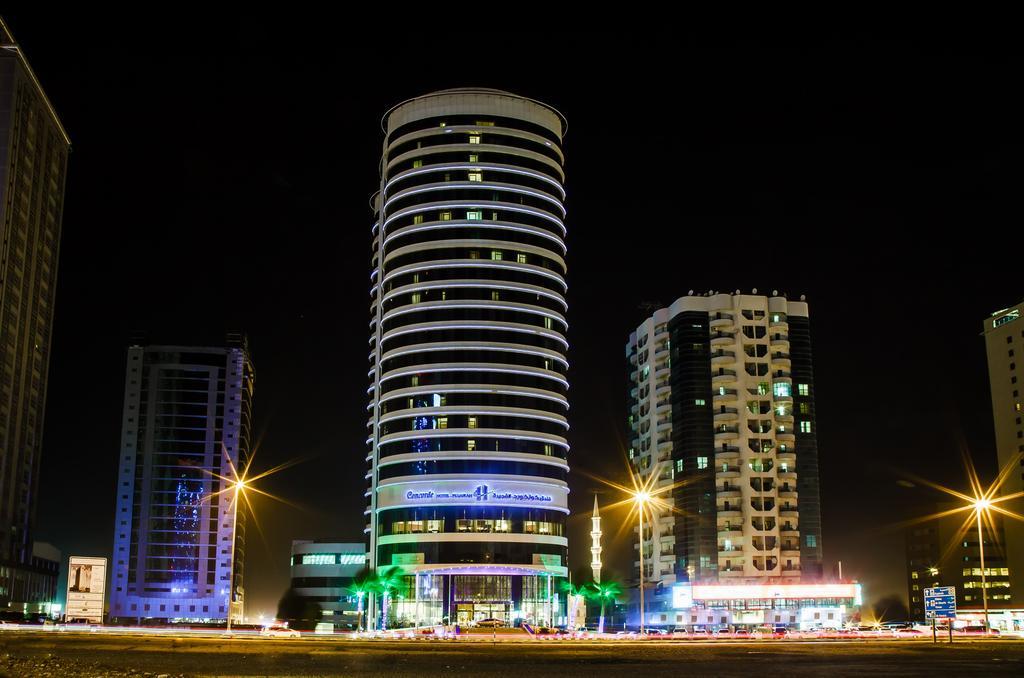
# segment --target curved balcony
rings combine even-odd
[[[771,364],[773,369],[781,368],[788,371],[792,365],[789,353],[776,352],[778,353],[772,353],[770,358]]]
[[[709,327],[713,330],[731,329],[735,323],[733,316],[726,314],[716,314],[716,317],[711,318],[709,321]]]
[[[791,565],[789,566],[782,566],[781,573],[783,577],[799,577],[801,573],[800,565]]]
[[[780,333],[772,333],[769,340],[771,350],[773,351],[788,352],[790,347],[789,337],[788,334]]]
[[[735,339],[735,335],[727,332],[717,332],[711,334],[710,341],[711,348],[721,348],[734,345]]]
[[[716,491],[716,497],[723,499],[739,499],[741,496],[741,492],[739,488],[734,486],[730,486],[726,488],[719,487]]]
[[[779,509],[779,514],[780,518],[788,518],[795,519],[799,517],[799,512],[796,507],[791,506],[789,507],[783,507]]]
[[[716,464],[720,464],[724,462],[735,460],[739,458],[740,449],[735,446],[727,446],[723,447],[718,447],[715,451]]]
[[[712,375],[712,382],[713,386],[718,386],[737,382],[737,374],[735,370],[724,369],[720,369],[718,373]]]
[[[797,478],[796,474],[793,470],[789,470],[785,471],[780,470],[777,474],[778,479],[781,481],[788,481],[795,482]]]
[[[791,485],[789,486],[783,486],[778,488],[778,497],[781,499],[785,499],[796,500],[798,497],[798,493],[795,487]]]
[[[774,331],[780,331],[784,333],[788,332],[788,320],[782,319],[781,316],[779,320],[769,320],[769,328]]]
[[[711,364],[713,368],[730,364],[734,364],[736,361],[736,356],[734,351],[719,350],[711,354]]]
[[[719,527],[717,535],[721,539],[728,538],[732,539],[741,538],[743,535],[742,530],[734,526],[730,526],[729,528]]]
[[[784,537],[799,537],[799,526],[791,523],[788,524],[783,524],[780,530],[780,535]]]
[[[723,426],[714,431],[716,444],[726,441],[738,439],[739,433],[737,427],[731,427]]]
[[[717,507],[716,513],[719,518],[733,518],[737,519],[741,518],[741,512],[738,506],[729,505],[729,507]]]
[[[731,479],[738,478],[740,474],[740,466],[729,465],[724,467],[722,465],[718,465],[716,469],[716,480]]]
[[[779,442],[795,442],[795,432],[791,429],[782,430],[776,429],[775,434],[776,440]]]
[[[782,542],[780,549],[780,554],[782,558],[791,557],[799,557],[800,553],[799,545],[791,542]]]
[[[788,464],[787,468],[794,469],[796,462],[796,454],[791,450],[786,451],[778,451],[776,456],[778,463],[786,463]]]
[[[738,410],[735,408],[730,408],[726,407],[714,412],[714,422],[717,424],[730,421],[734,421],[738,419]]]
[[[722,390],[716,390],[713,396],[713,401],[715,405],[718,405],[730,402],[735,402],[738,398],[738,393],[736,389],[724,389],[723,393]]]

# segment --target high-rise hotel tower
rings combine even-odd
[[[383,118],[385,136],[373,235],[368,376],[367,511],[368,554],[371,567],[401,566],[405,584],[390,607],[395,619],[468,623],[487,618],[547,621],[556,615],[557,579],[566,575],[567,455],[566,265],[563,154],[564,117],[547,105],[499,90],[455,88],[418,97],[394,106]]]
[[[822,566],[817,450],[808,307],[803,301],[789,301],[782,295],[711,294],[683,297],[650,317],[631,334],[626,349],[630,379],[629,418],[632,434],[629,456],[637,474],[645,478],[656,472],[658,487],[676,485],[664,499],[677,510],[658,514],[635,548],[644,548],[645,581],[661,583],[664,591],[675,582],[748,584],[820,581]],[[639,569],[639,552],[633,566]]]

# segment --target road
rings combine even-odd
[[[130,676],[147,674],[178,676],[412,676],[435,675],[492,676],[520,678],[622,676],[748,676],[755,675],[806,676],[896,675],[907,676],[969,676],[1024,675],[1024,641],[1007,639],[967,641],[935,645],[927,641],[850,640],[842,641],[610,641],[488,642],[444,641],[350,641],[306,639],[259,639],[184,638],[76,633],[36,633],[0,632],[0,676]]]

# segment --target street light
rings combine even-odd
[[[232,625],[232,604],[234,596],[234,577],[237,543],[237,518],[239,501],[246,487],[246,480],[243,478],[239,478],[229,483],[229,489],[234,489],[234,495],[232,500],[233,508],[233,518],[232,523],[234,532],[233,533],[230,565],[229,574],[229,585],[227,605],[227,622],[226,633],[230,634]]]
[[[977,527],[979,542],[979,552],[982,583],[982,588],[985,632],[988,633],[989,628],[989,616],[987,596],[987,588],[986,569],[984,553],[984,543],[982,529],[982,512],[986,513],[986,518],[992,502],[986,497],[979,497],[973,502],[973,506],[976,517]]]
[[[908,474],[910,478],[915,479],[932,488],[943,492],[965,502],[958,507],[913,520],[907,524],[912,524],[936,519],[966,511],[971,511],[957,532],[956,540],[960,539],[970,528],[971,521],[975,522],[978,534],[984,618],[984,626],[987,634],[989,627],[989,616],[987,594],[987,578],[984,551],[984,538],[982,524],[983,515],[991,534],[995,537],[996,527],[992,514],[997,513],[1016,520],[1024,521],[1024,516],[1001,505],[1004,502],[1024,497],[1024,492],[1015,492],[1001,496],[997,494],[1005,481],[1018,469],[1018,461],[1024,458],[1024,452],[1018,452],[1003,465],[992,484],[985,488],[978,477],[968,453],[964,449],[963,456],[971,489],[971,494],[965,494],[920,477]],[[928,569],[933,576],[939,571],[933,567]]]
[[[640,615],[640,634],[644,635],[645,625],[644,573],[644,524],[643,522],[644,514],[651,502],[651,495],[645,489],[635,493],[633,498],[636,505],[639,519],[639,557]]]

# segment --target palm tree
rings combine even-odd
[[[568,601],[568,622],[570,626],[575,625],[576,621],[576,614],[578,603],[580,598],[587,595],[587,585],[585,584],[578,586],[573,585],[570,580],[563,580],[561,584],[561,589],[567,595]]]
[[[357,597],[357,630],[361,632],[364,628],[363,623],[364,601],[365,597],[374,589],[375,576],[370,572],[368,568],[365,568],[354,577],[351,585],[344,590],[346,590]]]
[[[404,584],[404,577],[402,567],[393,565],[384,567],[378,569],[372,581],[372,589],[382,595],[382,629],[387,630],[387,620],[392,592]]]
[[[605,605],[610,600],[613,604],[622,592],[621,586],[618,582],[612,581],[607,581],[602,583],[595,582],[591,582],[585,586],[586,594],[589,598],[599,600],[601,605],[598,632],[604,633]]]

